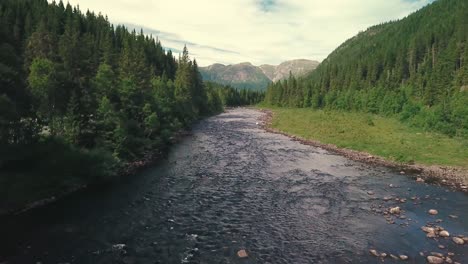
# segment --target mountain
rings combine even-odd
[[[246,88],[256,90],[263,90],[272,82],[284,79],[288,77],[290,72],[296,76],[301,76],[314,70],[319,64],[319,62],[310,60],[300,59],[302,60],[293,60],[284,62],[277,66],[271,65],[267,65],[255,66],[248,62],[231,65],[215,64],[205,67],[199,67],[204,80],[211,81],[227,85],[230,85],[236,88]]]
[[[214,64],[210,66],[206,67],[200,67],[200,71],[205,81],[211,81],[216,82],[221,84],[230,85],[236,88],[245,88],[255,90],[260,90],[266,88],[271,81],[263,72],[260,68],[255,66],[248,62],[232,65],[227,66],[220,64]]]
[[[327,108],[349,111],[361,111],[376,114],[397,116],[403,121],[408,122],[412,125],[435,130],[451,135],[468,135],[468,93],[465,88],[468,84],[468,1],[464,0],[438,0],[402,19],[371,27],[345,42],[335,50],[307,77],[288,83],[273,84],[267,89],[266,102],[276,106]]]
[[[277,66],[269,65],[261,65],[260,67],[265,75],[274,82],[285,79],[289,77],[290,72],[295,76],[301,76],[311,72],[316,69],[320,62],[316,61],[303,59],[299,59],[297,60],[292,60],[284,62]]]

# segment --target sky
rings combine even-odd
[[[287,60],[296,59],[309,59],[321,61],[344,41],[373,25],[392,20],[400,19],[428,4],[434,0],[69,0],[70,4],[79,6],[82,11],[88,10],[107,15],[112,24],[125,24],[130,28],[143,29],[145,33],[158,37],[164,47],[178,54],[186,44],[192,58],[196,58],[199,65],[206,66],[214,63],[231,64],[249,61],[255,65],[268,64],[275,65]]]

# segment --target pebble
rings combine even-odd
[[[449,215],[449,217],[453,219],[457,219],[459,217],[455,215]]]
[[[444,230],[445,231],[441,231],[439,234],[439,236],[444,237],[449,237],[450,236],[449,232],[448,232]]]
[[[464,240],[458,237],[453,237],[452,239],[455,243],[459,245],[463,245],[465,242]]]
[[[379,255],[383,258],[387,257],[387,254],[386,253],[382,253]]]
[[[446,257],[445,260],[445,262],[451,264],[449,263],[453,263],[453,261],[450,257]]]
[[[376,250],[372,249],[369,251],[372,255],[373,255],[377,257],[380,256]]]
[[[432,215],[437,215],[438,213],[438,211],[434,209],[431,209],[427,212]]]
[[[427,259],[428,263],[433,264],[440,264],[444,263],[444,259],[439,257],[433,256],[428,256]]]
[[[376,194],[372,191],[368,191],[367,194],[369,195],[373,195]]]
[[[445,246],[441,245],[439,245],[437,246],[441,249],[445,249]]]
[[[429,232],[429,234],[428,232],[426,236],[428,237],[426,238],[435,238],[436,236],[437,235],[433,232]]]
[[[241,258],[247,258],[248,256],[247,252],[245,251],[247,250],[241,249],[243,250],[239,250],[237,253],[238,257]]]
[[[424,183],[425,182],[424,179],[423,179],[419,177],[416,179],[416,182],[419,182]]]
[[[408,260],[408,256],[404,255],[401,255],[399,256],[401,260]]]

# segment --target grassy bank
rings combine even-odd
[[[316,140],[328,144],[333,144],[341,148],[346,148],[370,153],[394,161],[406,163],[417,163],[427,165],[444,165],[468,168],[468,138],[454,138],[434,133],[429,133],[408,126],[395,119],[360,113],[351,113],[305,109],[272,108],[274,115],[271,126],[275,129],[310,140]]]

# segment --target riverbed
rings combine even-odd
[[[202,121],[193,127],[193,133],[172,148],[167,159],[136,175],[124,178],[108,186],[90,189],[76,194],[51,205],[23,214],[0,219],[0,263],[170,263],[381,263],[401,263],[391,257],[407,256],[405,263],[426,263],[426,257],[438,253],[461,263],[468,263],[468,245],[458,245],[452,241],[453,236],[468,236],[468,195],[443,187],[415,182],[416,175],[403,175],[391,168],[373,166],[353,161],[319,148],[304,145],[285,136],[266,132],[259,123],[263,113],[253,109],[237,108]],[[442,227],[450,233],[449,237],[427,238],[421,227],[426,225]],[[377,257],[368,252],[372,249],[387,256]],[[400,214],[389,213],[390,208],[400,207]],[[244,259],[238,256],[239,250],[245,250],[248,256]],[[438,215],[429,215],[429,209],[437,209]]]

